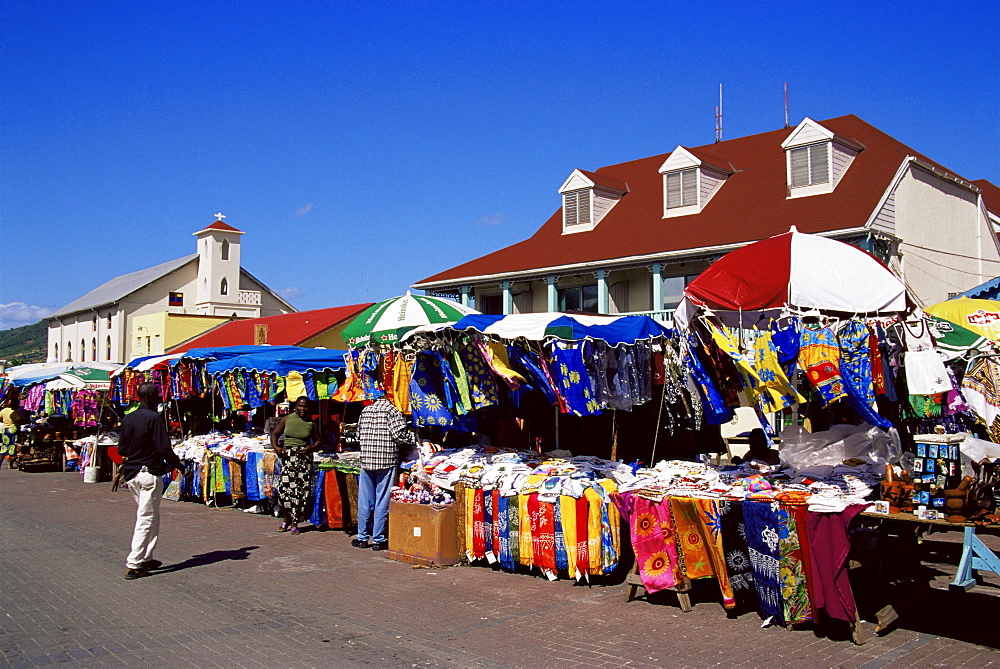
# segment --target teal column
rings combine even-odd
[[[502,283],[502,311],[503,315],[508,315],[513,313],[513,297],[511,289],[511,280],[504,280]]]
[[[546,277],[547,297],[547,310],[549,313],[558,311],[558,295],[556,285],[556,275],[549,275]]]
[[[660,262],[654,262],[652,266],[652,312],[663,310],[662,264]]]
[[[471,302],[470,287],[467,285],[461,285],[461,297],[460,301],[463,306],[468,307],[472,307]]]
[[[609,314],[609,296],[607,278],[607,271],[603,269],[598,269],[597,274],[598,302],[598,314]]]

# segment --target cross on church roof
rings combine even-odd
[[[226,217],[226,216],[219,212],[214,215],[216,218],[216,220],[220,220],[220,221]]]

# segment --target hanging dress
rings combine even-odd
[[[583,361],[582,348],[577,345],[571,345],[557,342],[553,344],[551,369],[559,391],[565,403],[569,413],[580,416],[601,414],[601,409],[595,397],[590,375]]]
[[[754,342],[754,367],[759,383],[752,390],[762,411],[771,412],[780,410],[807,401],[796,390],[792,385],[781,366],[777,348],[773,341],[771,332],[766,330],[760,331],[755,330],[757,336]]]
[[[839,368],[840,350],[837,344],[835,335],[830,327],[816,327],[804,326],[801,333],[799,360],[810,382],[820,395],[824,407],[846,396]]]
[[[691,346],[685,359],[690,377],[699,394],[705,422],[709,425],[720,425],[731,421],[735,415],[735,411],[727,405],[713,380],[705,368],[696,350],[696,346]]]
[[[499,400],[496,383],[481,349],[467,336],[456,348],[456,352],[465,372],[470,411],[498,404]]]
[[[902,321],[902,328],[906,350],[903,361],[908,392],[912,395],[933,395],[948,392],[952,387],[942,359],[935,349],[928,325],[923,318],[916,323]]]
[[[838,340],[840,351],[840,368],[844,386],[849,402],[858,414],[869,423],[886,430],[892,427],[892,423],[877,413],[873,407],[875,400],[875,391],[870,353],[872,347],[869,340],[872,335],[866,325],[857,320],[851,320],[838,332]]]
[[[455,416],[452,409],[459,400],[458,393],[450,374],[446,377],[444,367],[445,362],[441,354],[436,352],[422,352],[417,355],[414,365],[410,385],[410,402],[414,423],[419,426],[428,426],[451,427],[455,424]]]

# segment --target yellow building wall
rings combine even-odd
[[[218,325],[229,321],[231,317],[190,314],[173,314],[168,311],[132,317],[132,330],[129,335],[129,341],[137,356],[162,354],[165,350],[200,334]]]
[[[313,348],[320,347],[331,349],[345,349],[349,348],[345,340],[342,335],[343,330],[350,321],[338,325],[316,336],[302,342],[300,346]]]

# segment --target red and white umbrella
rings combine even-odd
[[[789,306],[800,308],[852,313],[900,312],[905,310],[905,288],[902,282],[874,256],[854,246],[829,238],[796,232],[794,226],[789,232],[762,240],[730,252],[708,268],[685,288],[684,293],[690,302],[713,310],[750,311],[777,309]]]

